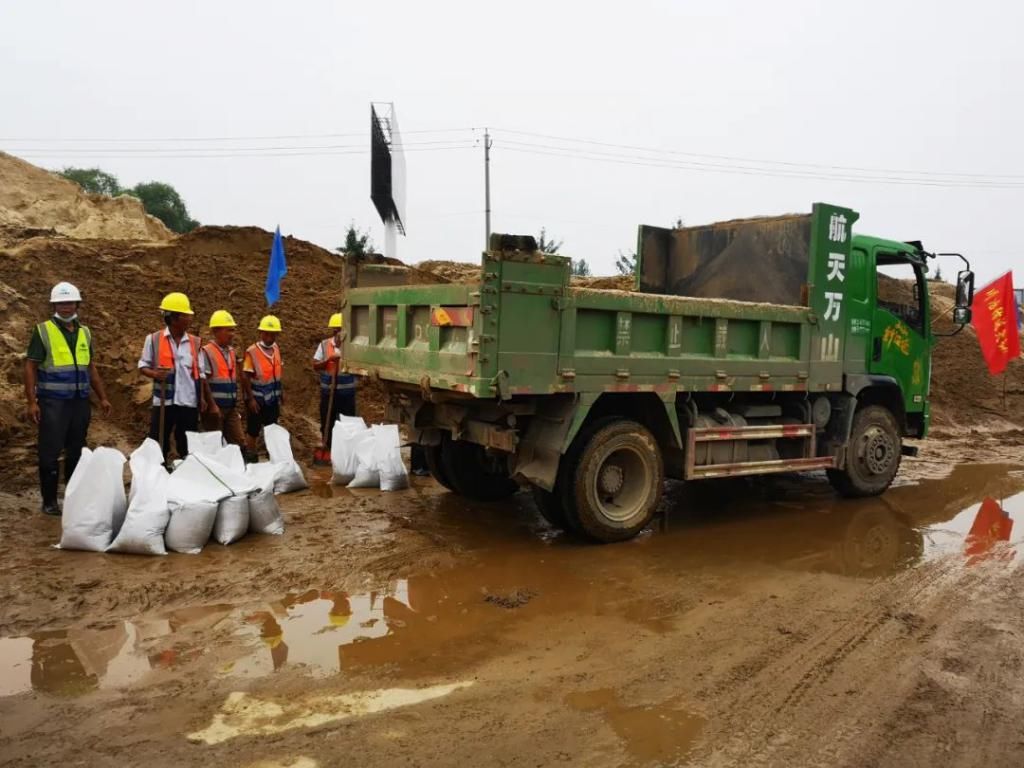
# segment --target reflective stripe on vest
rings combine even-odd
[[[172,346],[170,336],[162,331],[153,333],[151,345],[156,357],[156,364],[158,368],[169,369],[170,373],[166,379],[165,403],[173,404],[175,388],[176,368],[176,351]],[[187,333],[187,339],[191,346],[192,358],[192,377],[194,386],[200,379],[198,354],[201,344],[199,337]],[[163,388],[161,382],[153,380],[153,397],[156,403],[160,402]],[[178,345],[184,342],[184,338]]]
[[[330,361],[330,357],[338,350],[333,337],[320,342],[323,353],[323,359],[329,363],[320,372],[320,388],[322,393],[329,393],[331,388],[332,375],[338,368],[338,361]],[[354,392],[356,388],[355,376],[351,374],[339,373],[335,383],[335,393]]]
[[[282,385],[281,381],[282,369],[282,362],[279,348],[275,343],[272,356],[268,356],[256,343],[249,347],[247,351],[253,366],[253,374],[252,387],[254,398],[266,404],[272,404],[278,402],[282,395]]]
[[[216,342],[210,342],[203,347],[211,367],[211,374],[207,380],[214,400],[219,407],[226,408],[234,408],[237,403],[237,390],[236,361],[234,351],[231,347],[226,353]]]
[[[79,325],[75,339],[74,350],[69,346],[66,338],[57,324],[52,319],[38,325],[37,329],[45,351],[45,358],[38,366],[36,393],[37,398],[72,399],[78,398],[87,399],[90,393],[89,370],[91,333],[87,327]]]

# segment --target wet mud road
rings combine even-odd
[[[351,492],[323,486],[281,498],[289,529],[283,537],[249,537],[227,549],[211,543],[201,555],[145,558],[51,551],[60,524],[37,514],[31,499],[0,495],[0,763],[5,765],[290,766],[498,765],[893,766],[1024,766],[1024,606],[1018,544],[1024,537],[1024,470],[1007,464],[959,466],[945,478],[906,483],[877,500],[838,501],[818,477],[670,486],[658,524],[635,541],[613,546],[585,546],[544,526],[526,493],[499,505],[474,506],[421,479],[403,493]]]

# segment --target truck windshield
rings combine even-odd
[[[922,298],[926,285],[921,267],[909,261],[905,255],[878,253],[877,258],[878,269],[877,278],[877,300],[878,306],[888,311],[919,332],[923,332]]]

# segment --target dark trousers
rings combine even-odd
[[[262,427],[278,423],[280,412],[280,403],[265,404],[261,402],[259,405],[260,409],[258,413],[254,413],[247,409],[246,426],[246,433],[253,438],[258,437]]]
[[[86,441],[91,414],[90,401],[85,398],[63,399],[39,398],[40,420],[38,435],[38,462],[40,485],[43,503],[48,505],[57,503],[59,475],[59,458],[63,450],[65,458],[65,484],[69,481],[79,460]]]
[[[356,401],[355,392],[335,393],[330,414],[326,413],[328,409],[329,393],[321,391],[319,408],[321,436],[328,427],[337,421],[339,415],[356,416]],[[328,430],[327,439],[329,444],[332,436]]]
[[[160,444],[166,461],[170,450],[170,436],[174,433],[176,451],[179,458],[184,458],[188,454],[186,431],[197,431],[198,421],[198,409],[175,405],[166,405],[164,419],[164,435],[159,435],[160,406],[154,406],[151,410],[151,422],[149,436]]]

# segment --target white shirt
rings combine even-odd
[[[172,405],[194,408],[198,407],[197,391],[192,378],[193,359],[192,354],[192,345],[187,334],[183,336],[180,343],[176,343],[166,327],[162,334],[169,339],[175,362],[175,383]],[[142,355],[138,362],[138,369],[149,368],[156,369],[158,365],[158,356],[152,345],[153,334],[148,334],[145,339]],[[160,389],[160,383],[155,381],[155,392],[152,402],[153,406],[159,406],[160,400],[158,393]],[[200,378],[205,379],[206,373],[200,367]]]
[[[318,345],[314,354],[314,362],[323,362],[325,359],[325,351],[327,344],[327,340],[322,340]],[[340,352],[340,344],[336,335],[334,338],[336,350]]]

